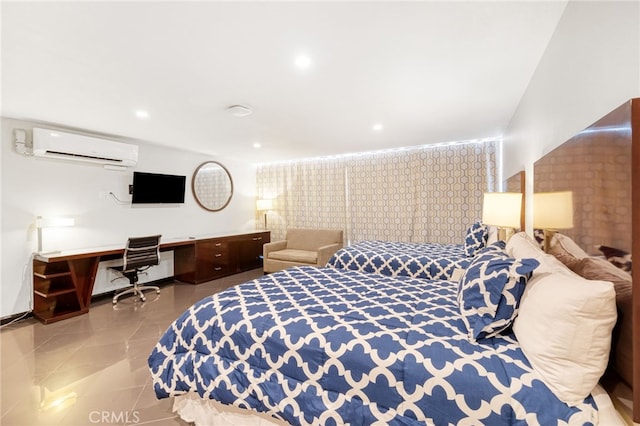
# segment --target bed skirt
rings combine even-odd
[[[266,414],[257,412],[250,410],[223,404],[211,399],[206,400],[201,398],[197,393],[188,393],[174,397],[173,411],[178,414],[181,419],[199,426],[236,426],[240,425],[247,426],[289,426],[289,424],[274,418]]]
[[[214,400],[205,400],[199,397],[197,393],[187,393],[174,398],[173,411],[177,413],[182,420],[192,423],[196,426],[236,426],[240,425],[247,426],[289,426],[286,422],[271,417],[266,414],[222,404]],[[599,425],[608,426],[625,426],[626,424],[619,413],[615,409],[614,405],[606,391],[599,384],[591,393],[598,407]]]

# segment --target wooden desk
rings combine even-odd
[[[94,284],[100,261],[123,257],[124,246],[109,246],[91,249],[71,250],[47,254],[35,254],[33,261],[33,274],[34,316],[46,324],[62,320],[88,312]],[[270,231],[257,231],[257,232],[211,235],[189,238],[161,241],[160,251],[174,250],[174,278],[180,281],[195,284],[230,275],[261,266],[262,245],[270,241]]]

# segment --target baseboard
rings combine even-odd
[[[21,320],[33,317],[33,313],[30,311],[26,311],[28,312],[24,312],[11,315],[0,319],[0,326],[3,326],[17,320]]]
[[[27,319],[33,317],[33,311],[27,311],[20,313],[10,315],[0,319],[0,327],[10,323],[14,321]],[[123,288],[91,296],[91,303],[97,302],[106,299],[112,299],[115,294],[120,291],[128,287]],[[161,279],[148,282],[145,282],[144,285],[155,285],[159,286],[161,285],[175,282],[174,277],[166,277]]]

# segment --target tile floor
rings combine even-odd
[[[1,385],[0,390],[1,426],[71,425],[188,425],[172,412],[172,403],[170,399],[159,400],[155,398],[147,365],[147,356],[171,322],[191,304],[209,295],[236,284],[262,276],[262,268],[243,273],[198,285],[171,283],[161,286],[161,293],[147,292],[147,302],[143,303],[130,297],[124,298],[114,307],[108,297],[92,303],[88,314],[51,324],[45,325],[32,318],[24,320],[3,328],[0,334]]]

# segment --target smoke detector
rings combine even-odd
[[[227,107],[227,109],[226,109],[229,113],[235,117],[244,117],[249,115],[253,112],[249,107],[241,105],[234,105]]]

